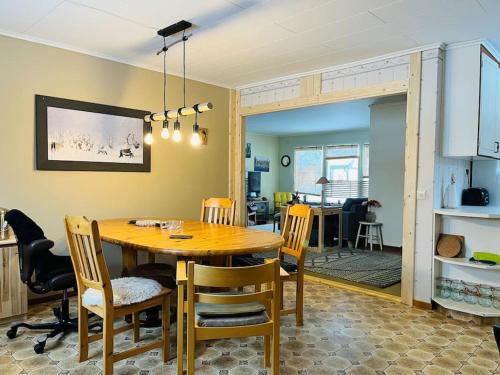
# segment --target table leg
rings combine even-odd
[[[177,314],[177,374],[183,374],[183,354],[184,322],[184,285],[180,284],[179,283],[177,293],[178,293]]]
[[[324,248],[324,216],[325,215],[321,214],[319,215],[318,216],[318,220],[319,224],[318,231],[318,248],[319,252],[322,252]]]
[[[342,218],[342,212],[341,210],[338,214],[339,226],[339,238],[338,245],[339,249],[342,249],[342,244],[343,246],[342,239],[343,235]]]
[[[134,249],[130,247],[124,246],[122,246],[122,276],[128,276],[129,272],[135,268],[137,267],[137,251]]]

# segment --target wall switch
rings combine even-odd
[[[425,200],[427,195],[427,191],[425,190],[417,190],[417,200]]]

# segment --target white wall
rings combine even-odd
[[[490,205],[495,206],[500,206],[500,161],[490,160],[479,160],[473,162],[473,187],[480,187],[485,188],[489,191],[490,197]]]
[[[383,223],[384,244],[398,247],[402,246],[402,236],[404,177],[404,159],[406,116],[406,100],[400,102],[373,104],[371,108],[370,141],[370,172],[369,197],[380,202],[382,207],[375,209],[377,221]]]
[[[279,139],[273,136],[250,133],[246,132],[246,143],[251,143],[251,157],[245,159],[245,167],[246,171],[254,171],[254,156],[269,158],[270,162],[269,172],[261,172],[261,196],[266,197],[269,201],[270,210],[272,210],[274,206],[274,192],[279,190],[279,168],[280,164],[279,147]]]

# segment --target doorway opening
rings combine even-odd
[[[306,273],[314,277],[397,297],[401,297],[403,227],[403,204],[405,165],[406,94],[392,96],[368,98],[247,116],[245,120],[245,166],[244,170],[246,207],[245,224],[253,229],[279,232],[287,205],[293,200],[311,204],[315,214],[306,262]]]

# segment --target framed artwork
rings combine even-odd
[[[251,143],[246,143],[245,152],[246,158],[251,158]]]
[[[269,172],[269,168],[270,162],[269,158],[259,157],[260,156],[255,156],[254,161],[254,171],[259,172]]]
[[[139,172],[151,172],[151,147],[144,142],[147,126],[143,117],[151,112],[66,99],[36,95],[36,165],[38,170],[106,171]]]

